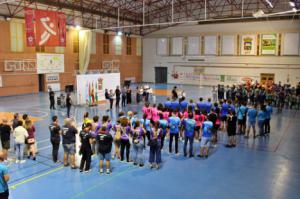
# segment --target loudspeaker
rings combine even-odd
[[[66,85],[65,88],[65,92],[67,93],[74,92],[74,85]]]
[[[126,87],[130,87],[131,81],[132,80],[125,80],[124,83],[125,88]]]

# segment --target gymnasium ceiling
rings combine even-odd
[[[24,18],[24,13],[23,11],[25,7],[62,11],[68,15],[67,20],[69,25],[81,25],[81,26],[95,29],[106,28],[120,26],[131,26],[136,25],[136,27],[130,27],[124,28],[124,32],[129,32],[135,34],[144,35],[163,28],[176,25],[176,23],[170,24],[153,25],[147,26],[140,26],[143,22],[144,15],[144,24],[149,24],[166,23],[171,22],[173,18],[173,22],[192,21],[200,21],[197,23],[212,23],[223,18],[228,21],[233,20],[249,20],[248,17],[252,17],[252,13],[260,9],[267,14],[292,10],[288,0],[14,0],[0,0],[0,15],[4,18]],[[299,12],[286,14],[280,17],[290,18],[295,17],[299,19]],[[296,8],[299,9],[300,4],[300,0],[295,0]],[[267,1],[271,2],[273,8],[269,5]],[[241,18],[243,13],[244,19]],[[208,21],[205,21],[205,16]],[[118,25],[118,17],[119,19],[119,26]],[[172,8],[173,1],[173,9]]]

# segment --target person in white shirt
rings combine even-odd
[[[23,127],[23,123],[22,121],[18,121],[18,126],[14,129],[13,134],[15,142],[16,147],[16,151],[17,157],[16,163],[25,163],[25,161],[23,157],[24,155],[24,151],[25,141],[28,136],[29,136],[27,130]]]

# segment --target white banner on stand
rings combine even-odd
[[[105,100],[105,89],[111,90],[109,89],[115,90],[117,86],[120,86],[120,73],[107,73],[105,74],[94,74],[78,75],[76,76],[77,84],[77,104],[86,104],[91,105],[96,104],[101,101]]]

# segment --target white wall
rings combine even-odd
[[[205,61],[188,61],[188,59],[192,57],[184,56],[156,56],[156,38],[162,37],[185,36],[215,34],[219,35],[228,34],[240,34],[255,33],[253,34],[269,33],[300,32],[300,20],[287,20],[283,21],[273,21],[238,23],[215,24],[188,26],[178,26],[165,29],[155,32],[143,38],[143,82],[155,82],[154,66],[163,66],[168,67],[168,83],[175,83],[171,77],[173,66],[199,66],[204,68],[204,74],[209,75],[222,75],[242,77],[250,76],[255,77],[260,77],[260,73],[274,73],[276,82],[281,81],[286,84],[289,78],[289,83],[294,85],[300,81],[300,56],[198,56],[192,58],[203,59]],[[201,81],[202,86],[206,84],[204,81]]]

